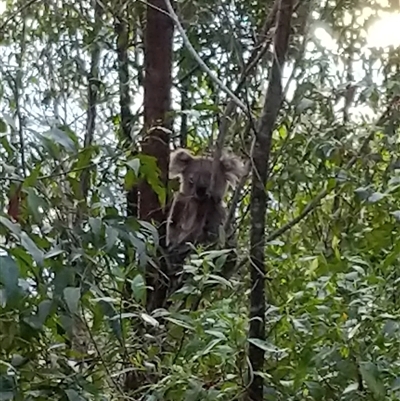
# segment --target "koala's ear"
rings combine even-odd
[[[169,167],[169,174],[170,178],[174,178],[180,175],[184,170],[187,166],[194,158],[188,150],[181,148],[180,148],[175,150],[175,151],[171,153]]]
[[[226,177],[228,183],[234,188],[238,182],[245,173],[245,168],[243,163],[237,156],[233,155],[223,154],[221,158],[221,165]]]

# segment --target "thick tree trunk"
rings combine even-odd
[[[169,150],[169,135],[168,131],[171,127],[171,120],[169,115],[171,99],[172,73],[172,58],[173,22],[169,16],[164,0],[149,0],[147,7],[147,22],[145,34],[145,68],[144,91],[144,105],[145,137],[142,144],[142,153],[155,157],[161,173],[160,180],[167,188],[168,176]],[[157,195],[152,189],[147,182],[142,182],[140,186],[139,215],[141,219],[154,221],[159,226],[160,244],[164,248],[166,221],[166,211],[160,203]],[[166,287],[160,283],[159,276],[157,272],[149,266],[147,277],[147,284],[150,288],[148,300],[148,309],[151,310],[162,305],[165,295]],[[165,262],[161,261],[162,266],[157,267],[162,271],[166,270]],[[162,127],[167,129],[161,129],[156,127]]]
[[[251,215],[250,246],[251,272],[250,321],[249,338],[254,339],[265,340],[265,304],[266,300],[265,293],[265,221],[267,200],[266,186],[271,145],[272,134],[282,100],[282,71],[287,50],[293,6],[293,0],[280,0],[278,12],[274,46],[275,54],[262,115],[258,123],[256,137],[252,153],[252,182],[250,211]],[[249,357],[253,372],[263,372],[264,358],[264,351],[250,342],[249,349]],[[248,401],[263,401],[263,381],[262,376],[255,374],[248,388]]]

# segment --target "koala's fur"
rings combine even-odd
[[[175,196],[169,213],[167,225],[167,246],[172,249],[186,242],[197,244],[208,244],[214,242],[218,239],[220,226],[224,223],[226,216],[223,199],[229,184],[234,187],[244,173],[244,168],[242,163],[236,156],[224,154],[220,159],[214,185],[211,189],[213,166],[213,157],[195,157],[187,150],[180,148],[172,153],[169,168],[171,178],[180,177],[180,190]]]

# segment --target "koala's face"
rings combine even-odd
[[[212,159],[208,158],[195,158],[190,161],[182,172],[182,185],[181,190],[185,195],[189,195],[201,201],[207,197],[212,196],[218,199],[222,198],[226,190],[227,182],[222,172],[222,171],[217,176],[214,190],[212,194],[210,193],[213,167],[212,166]]]
[[[183,149],[178,149],[171,155],[170,168],[170,176],[173,177],[179,176],[181,181],[181,191],[184,195],[193,197],[201,201],[205,200],[208,196],[219,202],[221,201],[227,188],[228,182],[232,185],[238,180],[243,172],[243,167],[241,162],[234,156],[224,157],[220,160],[217,173],[215,179],[215,184],[213,189],[213,193],[210,193],[213,168],[213,159],[208,157],[194,157],[187,151]]]

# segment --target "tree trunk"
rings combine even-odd
[[[142,152],[147,155],[155,157],[161,173],[160,179],[162,184],[167,188],[168,177],[169,147],[171,120],[169,115],[171,99],[172,73],[172,60],[173,20],[169,17],[164,0],[149,0],[147,7],[147,14],[145,36],[145,49],[144,53],[145,63],[144,96],[144,111],[145,137],[142,144]],[[164,247],[165,242],[166,216],[166,210],[160,203],[157,195],[152,189],[148,183],[144,181],[140,185],[139,213],[141,219],[155,222],[159,227],[160,246]],[[150,289],[148,295],[148,309],[152,310],[161,306],[164,301],[166,290],[166,285],[162,284],[158,274],[153,268],[149,266],[146,279]],[[166,262],[161,259],[162,266],[157,266],[160,270],[166,272]]]
[[[252,290],[250,296],[250,319],[249,338],[254,339],[265,340],[265,304],[266,300],[264,284],[265,276],[265,222],[267,199],[266,187],[272,136],[273,131],[282,100],[282,71],[287,50],[293,6],[293,0],[280,0],[278,12],[274,46],[275,54],[262,115],[258,123],[255,141],[252,151],[252,182],[250,206],[251,220],[250,238],[251,282]],[[250,342],[249,349],[249,358],[252,368],[252,374],[263,371],[264,359],[264,351]],[[263,401],[263,378],[256,373],[249,384],[247,397],[249,401]]]

